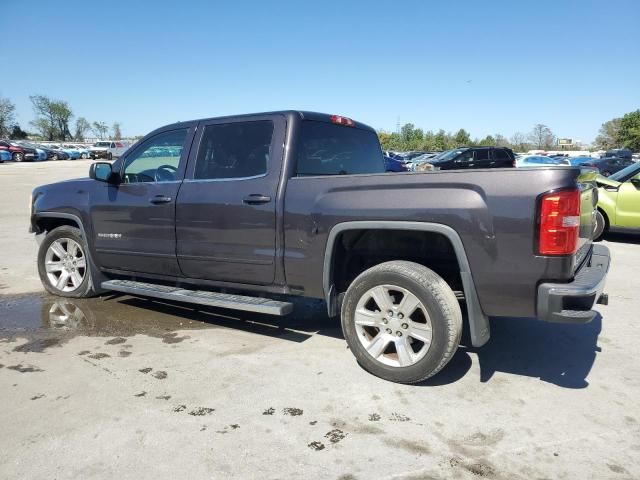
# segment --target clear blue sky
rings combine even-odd
[[[640,0],[574,1],[325,1],[153,1],[1,0],[0,40],[3,60],[0,94],[16,102],[18,119],[24,128],[33,117],[28,95],[42,94],[69,101],[76,116],[108,122],[121,121],[124,134],[136,135],[173,121],[228,114],[292,108],[343,114],[377,127],[394,131],[398,117],[426,130],[465,128],[477,137],[498,132],[508,136],[517,131],[528,132],[535,123],[546,123],[559,136],[591,141],[604,121],[640,108]]]

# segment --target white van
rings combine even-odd
[[[130,143],[126,141],[118,140],[112,141],[99,141],[89,148],[90,155],[92,159],[101,158],[105,158],[109,160],[119,157],[130,147]]]

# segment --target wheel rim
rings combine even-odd
[[[24,156],[20,153],[17,153],[16,156],[16,160],[17,162],[21,162],[23,157]]]
[[[427,310],[415,294],[402,287],[390,285],[381,285],[368,290],[360,299],[357,304],[354,319],[357,336],[361,344],[369,355],[377,361],[392,367],[405,367],[413,365],[422,359],[428,351],[432,342],[432,324]]]
[[[78,289],[83,282],[86,275],[86,259],[83,250],[79,243],[72,239],[68,238],[61,238],[54,241],[48,248],[45,257],[45,268],[50,285],[63,292],[72,292]]]

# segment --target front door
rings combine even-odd
[[[277,191],[280,178],[286,121],[283,116],[243,117],[237,121],[219,120],[201,124],[189,161],[188,171],[178,197],[176,215],[177,252],[180,268],[187,277],[221,281],[267,285],[274,281],[276,244],[276,207]]]
[[[145,140],[119,162],[122,182],[116,185],[97,182],[92,190],[91,213],[95,250],[100,265],[106,268],[136,272],[177,276],[179,272],[176,256],[175,217],[175,202],[183,176],[193,129],[182,128],[160,133]]]
[[[616,226],[626,228],[640,228],[640,174],[632,179],[628,180],[621,185],[617,194],[616,211]]]

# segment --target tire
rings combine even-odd
[[[83,153],[82,155],[81,153],[81,157],[82,159],[86,159],[88,158],[87,154]]]
[[[12,159],[16,162],[22,162],[24,159],[24,154],[20,152],[14,152],[12,156]]]
[[[53,161],[57,161],[58,159],[58,155],[56,154],[54,154],[51,159]]]
[[[111,161],[113,157],[111,152],[110,151],[107,155],[107,159],[110,161]]]
[[[611,174],[611,172],[607,171],[605,171],[600,174],[605,177],[609,177]]]
[[[462,331],[462,316],[460,306],[452,289],[441,277],[428,268],[416,263],[405,261],[391,261],[372,267],[361,274],[351,283],[344,297],[341,314],[342,329],[346,340],[358,363],[369,373],[389,381],[408,384],[422,381],[436,374],[450,361],[458,347]],[[375,295],[383,304],[391,300],[386,306],[378,304],[378,300],[371,301]],[[416,307],[406,307],[418,303]],[[380,346],[386,341],[385,347]]]
[[[596,210],[596,224],[594,228],[593,240],[596,241],[600,239],[604,233],[607,227],[607,222],[604,216],[600,210]]]
[[[63,297],[76,298],[84,298],[96,295],[92,280],[91,262],[86,253],[87,247],[79,229],[71,226],[61,226],[48,233],[40,246],[37,259],[39,276],[44,287],[51,294]],[[63,253],[68,254],[68,258],[63,258]],[[64,281],[63,275],[66,275],[66,281]]]

